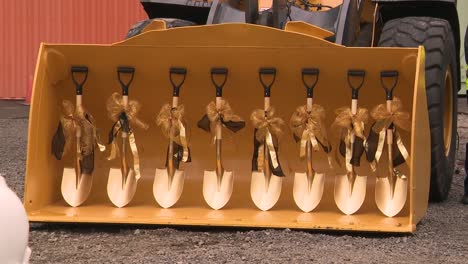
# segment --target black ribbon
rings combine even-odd
[[[245,122],[243,121],[225,121],[221,116],[221,123],[227,128],[231,131],[235,133],[245,127]],[[198,121],[197,126],[205,131],[210,133],[211,132],[210,121],[207,114],[206,114]]]
[[[353,166],[360,166],[360,161],[361,157],[363,154],[365,149],[364,146],[364,141],[363,139],[359,137],[355,137],[355,140],[351,147],[352,147],[352,154],[350,162]],[[343,139],[340,140],[339,150],[340,154],[344,157],[346,156],[346,145]]]
[[[317,141],[322,148],[325,153],[330,153],[332,150],[332,146],[330,145],[327,146],[322,143],[317,137],[315,137]],[[301,141],[301,138],[294,134],[293,135],[294,139],[296,143],[297,143]]]
[[[259,149],[262,144],[261,142],[256,139],[256,136],[258,129],[254,129],[254,146],[252,162],[252,171],[259,171],[258,165],[257,160],[258,162],[258,153]],[[281,167],[281,165],[278,156],[280,155],[276,154],[276,159],[278,164],[278,168],[274,168],[272,164],[272,159],[270,155],[268,155],[269,157],[269,163],[270,169],[272,173],[273,174],[280,177],[284,177],[285,176]],[[276,153],[277,153],[278,153],[278,148],[277,139],[272,134],[273,141],[273,145]],[[266,141],[263,148],[268,148],[266,145]]]
[[[175,142],[173,142],[173,163],[175,168],[178,169],[179,169],[180,162],[183,160],[183,154],[184,150],[182,145],[180,145]],[[188,158],[186,162],[186,163],[191,162],[191,152],[189,147],[188,150]],[[168,166],[168,160],[166,157],[166,162],[165,164],[167,168]],[[169,151],[169,147],[168,145],[167,152],[168,153]],[[168,157],[167,153],[166,156],[167,157]]]
[[[59,122],[58,127],[53,137],[51,147],[51,151],[57,160],[61,160],[63,156],[64,152],[65,144],[65,136],[63,130],[63,128],[61,122]]]
[[[108,137],[108,144],[111,144],[117,136],[120,131],[124,132],[129,133],[131,132],[129,123],[128,118],[125,112],[121,112],[121,113],[119,116],[119,120],[116,121],[109,132]],[[120,124],[120,128],[116,131],[114,131],[116,126],[119,122]]]
[[[376,123],[374,123],[371,128],[369,135],[367,139],[366,155],[367,161],[371,162],[375,161],[375,156],[377,151],[379,139],[379,133],[375,132],[373,128]],[[392,151],[393,155],[392,159],[393,167],[396,167],[406,162],[406,161],[403,155],[398,147],[396,134],[396,127],[392,124],[388,127],[393,130],[393,138]]]

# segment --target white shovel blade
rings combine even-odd
[[[401,211],[404,206],[406,202],[407,196],[407,187],[408,181],[405,179],[397,178],[395,184],[393,199],[391,196],[391,188],[389,179],[387,177],[383,178],[377,177],[375,191],[375,198],[377,206],[382,213],[388,217],[392,217],[396,215]]]
[[[337,175],[335,178],[335,184],[334,195],[335,201],[338,207],[344,214],[349,215],[353,214],[359,210],[363,203],[365,198],[366,192],[366,188],[367,176],[356,176],[352,190],[352,192],[350,187],[352,183],[348,179],[347,175],[345,174],[343,175]]]
[[[277,202],[279,198],[281,193],[282,181],[282,177],[274,176],[276,175],[271,175],[268,187],[267,189],[266,184],[266,177],[263,172],[252,172],[251,187],[251,196],[254,203],[261,211],[266,211],[272,208]]]
[[[322,197],[324,189],[325,179],[325,174],[321,173],[315,173],[312,179],[311,187],[309,190],[309,181],[306,173],[295,173],[293,190],[293,194],[294,200],[296,204],[302,211],[307,213],[311,211],[316,208],[320,201]]]
[[[232,194],[233,188],[233,173],[229,171],[224,171],[221,181],[220,188],[218,188],[218,179],[216,171],[204,171],[203,188],[203,195],[206,202],[211,208],[216,210],[220,209],[226,205],[230,198]]]
[[[168,173],[167,169],[156,169],[155,178],[153,186],[153,194],[157,202],[161,207],[165,208],[169,208],[173,206],[179,199],[181,195],[183,190],[184,180],[185,176],[183,171],[179,170],[175,170],[172,180]]]
[[[92,185],[92,179],[93,181],[92,175],[86,174],[82,174],[79,181],[77,186],[77,179],[76,172],[74,168],[64,168],[61,185],[61,189],[62,195],[64,199],[70,206],[75,207],[80,206],[88,197],[90,193]]]
[[[125,184],[123,182],[124,180],[121,169],[111,168],[109,174],[107,188],[108,196],[111,201],[115,206],[120,208],[125,206],[132,200],[137,188],[137,179],[135,178],[135,174],[133,169],[129,169],[128,176],[127,176]]]

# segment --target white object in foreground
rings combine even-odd
[[[4,178],[0,175],[0,254],[0,259],[1,263],[12,264],[20,264],[29,263],[29,259],[31,252],[30,248],[27,246],[29,234],[29,223],[23,206],[20,200],[13,191],[9,189]]]

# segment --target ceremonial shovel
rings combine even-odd
[[[169,140],[169,145],[167,155],[167,168],[163,169],[156,169],[155,178],[153,186],[153,193],[156,200],[161,207],[168,208],[174,205],[179,199],[183,190],[184,180],[184,172],[178,168],[179,161],[174,162],[175,156],[174,150],[175,124],[172,122],[178,122],[174,120],[171,120],[171,124]],[[173,109],[178,107],[179,95],[180,89],[184,82],[187,72],[185,68],[170,68],[170,80],[173,87],[172,107]],[[183,79],[178,83],[174,83],[173,76],[175,74],[183,76]]]
[[[282,178],[271,173],[269,161],[270,162],[269,150],[265,138],[264,143],[264,149],[263,166],[262,171],[252,171],[251,186],[251,196],[254,203],[260,210],[266,211],[272,208],[277,202],[281,194]],[[270,99],[271,89],[276,77],[276,69],[272,68],[261,68],[259,71],[259,75],[260,81],[264,89],[264,112],[268,111],[270,108]],[[268,84],[265,83],[263,78],[266,74],[272,76],[272,81]]]
[[[70,206],[76,207],[82,204],[86,200],[90,193],[92,185],[92,174],[86,174],[81,172],[81,162],[80,157],[81,153],[80,140],[82,131],[80,126],[76,126],[76,145],[75,143],[76,155],[75,159],[76,163],[75,168],[64,168],[61,186],[61,191],[64,199]],[[82,105],[82,94],[83,88],[88,76],[88,68],[85,66],[73,66],[71,69],[71,76],[76,89],[76,110]],[[75,74],[85,75],[80,82],[76,79]],[[94,153],[91,158],[94,159]]]
[[[217,120],[215,127],[216,160],[216,171],[205,171],[203,181],[203,195],[205,200],[210,207],[216,210],[220,209],[226,205],[232,194],[234,177],[233,172],[224,170],[222,163],[222,125],[221,120]],[[221,106],[223,88],[227,80],[228,69],[224,68],[213,68],[211,71],[211,80],[216,89],[216,101],[215,101],[217,109]],[[216,76],[222,76],[223,78],[222,82],[216,82]]]
[[[359,176],[355,171],[355,167],[350,162],[351,156],[356,154],[356,136],[354,128],[350,132],[350,148],[347,147],[346,151],[345,166],[350,169],[346,174],[336,175],[335,180],[334,198],[337,205],[340,210],[347,215],[354,214],[362,205],[365,199],[366,191],[367,176]],[[352,115],[356,115],[358,110],[358,102],[359,90],[363,85],[366,72],[358,70],[350,70],[348,73],[348,83],[352,90],[351,111]],[[361,82],[358,86],[354,86],[351,82],[351,78],[360,78]],[[356,155],[358,160],[362,154],[362,153]]]
[[[325,179],[325,174],[316,172],[313,168],[312,163],[312,145],[310,140],[307,140],[306,147],[306,173],[295,173],[293,191],[293,196],[297,206],[304,212],[311,212],[319,203],[323,194]],[[309,114],[312,110],[313,106],[313,90],[318,81],[319,69],[304,69],[302,72],[302,79],[307,91],[307,102],[306,107]],[[305,76],[314,76],[315,78],[314,82],[310,85],[305,81]]]
[[[393,152],[395,143],[394,139],[393,123],[386,131],[388,158],[388,177],[376,177],[375,200],[378,207],[383,214],[389,217],[393,217],[400,212],[405,204],[407,197],[407,186],[408,182],[406,177],[399,177],[396,173],[393,163]],[[381,82],[386,94],[386,103],[387,109],[390,113],[392,111],[393,91],[397,84],[398,80],[398,72],[394,71],[383,71],[381,74]],[[383,78],[393,78],[394,82],[389,89],[384,82]]]
[[[130,129],[127,117],[124,113],[121,117],[121,131],[120,133],[122,141],[121,148],[121,168],[110,168],[107,187],[108,195],[112,203],[119,208],[127,205],[133,198],[136,191],[138,179],[135,176],[135,171],[133,168],[129,168],[126,158],[128,137],[130,132]],[[118,78],[122,89],[123,105],[127,106],[129,101],[128,97],[129,91],[129,87],[133,80],[135,69],[130,67],[118,67],[117,74],[118,72]],[[125,83],[122,79],[122,74],[130,75],[130,79]]]

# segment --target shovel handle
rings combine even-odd
[[[302,71],[302,79],[303,83],[306,88],[307,94],[307,98],[313,98],[313,91],[318,82],[319,76],[319,69],[315,68],[304,68]],[[307,76],[315,77],[312,83],[309,84],[306,79],[306,75]]]
[[[366,73],[364,70],[349,70],[348,72],[348,76],[347,81],[348,79],[348,85],[351,87],[352,91],[352,99],[353,99],[357,100],[359,95],[359,91],[363,85]],[[351,77],[358,77],[362,80],[360,82],[356,87],[351,81]]]
[[[391,71],[382,71],[380,75],[380,78],[382,86],[386,93],[386,100],[393,100],[393,91],[396,86],[398,82],[399,75],[398,71],[393,70]],[[387,86],[384,80],[384,79],[388,79],[391,78],[393,79],[393,82],[391,86]]]
[[[186,77],[187,72],[186,68],[176,67],[171,67],[169,71],[169,78],[171,83],[173,87],[173,97],[178,97],[179,95],[180,89],[183,84],[184,84]],[[182,80],[178,83],[177,84],[174,80],[174,75],[180,75],[183,77]]]
[[[72,80],[75,85],[76,93],[76,95],[82,95],[83,87],[88,77],[88,67],[86,66],[72,66],[71,69],[71,76]],[[76,77],[77,74],[83,74],[84,76],[84,78],[79,81],[78,81]]]
[[[216,89],[216,97],[222,97],[223,88],[227,81],[228,69],[224,67],[218,67],[216,68],[212,68],[211,71],[211,80]],[[215,76],[222,76],[224,77],[222,81],[221,82],[217,82],[215,78]]]
[[[259,79],[264,89],[264,97],[270,97],[271,93],[271,88],[275,81],[276,77],[276,68],[260,68],[259,71]],[[273,77],[269,84],[265,82],[264,77],[266,75],[272,75]]]
[[[135,68],[128,66],[119,66],[118,68],[117,66],[117,71],[118,79],[121,85],[122,91],[122,95],[124,96],[128,96],[128,93],[129,87],[131,84],[134,78]],[[128,74],[130,75],[130,79],[126,82],[125,83],[122,79],[122,74]]]

